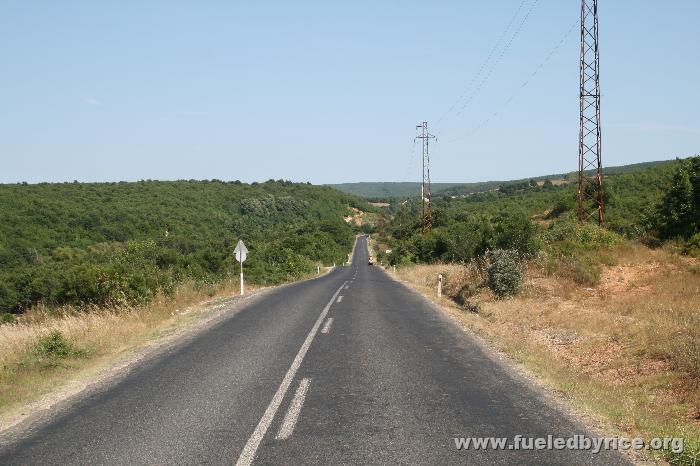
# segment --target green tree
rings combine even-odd
[[[465,216],[445,230],[446,251],[443,258],[444,260],[458,262],[467,262],[485,253],[489,246],[489,240],[492,234],[492,229],[488,219],[483,216]]]
[[[515,250],[524,255],[529,256],[534,255],[539,250],[541,246],[537,237],[538,227],[528,217],[523,211],[507,211],[499,214],[494,220],[493,246],[500,249]]]
[[[694,204],[694,196],[690,173],[690,164],[684,161],[680,161],[677,169],[674,174],[669,187],[664,196],[657,213],[659,218],[660,232],[663,237],[667,238],[680,236],[685,237],[691,236]]]

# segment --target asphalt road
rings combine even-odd
[[[320,278],[287,286],[271,292],[183,345],[140,364],[118,383],[85,396],[19,438],[0,446],[0,464],[408,464],[431,465],[460,464],[627,464],[627,460],[615,453],[574,450],[457,450],[454,437],[572,437],[577,434],[590,435],[583,426],[563,414],[537,389],[508,369],[424,299],[387,276],[384,271],[367,265],[366,239],[359,238],[351,266],[340,267]]]

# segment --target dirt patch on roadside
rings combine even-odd
[[[648,293],[653,290],[649,282],[652,280],[655,274],[659,273],[662,267],[660,263],[655,262],[648,264],[643,264],[631,266],[627,265],[614,266],[606,268],[601,275],[601,282],[599,288],[603,291],[610,294],[615,294],[627,292],[640,293]]]

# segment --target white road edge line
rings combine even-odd
[[[306,394],[308,390],[310,382],[310,378],[304,378],[300,383],[288,409],[276,438],[278,440],[283,440],[288,438],[292,435],[304,403]]]
[[[331,306],[347,282],[346,280],[338,289],[324,308],[306,338],[269,405],[260,420],[253,433],[244,447],[236,463],[236,466],[248,466],[252,464],[258,448],[262,440],[266,434],[288,390],[290,385],[300,366],[308,350]]]
[[[337,303],[338,303],[342,302],[343,298],[343,295],[340,295],[337,299]]]
[[[322,335],[323,334],[325,334],[329,333],[330,328],[334,319],[332,318],[328,318],[325,323],[325,324],[321,330]]]

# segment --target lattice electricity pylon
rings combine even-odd
[[[580,222],[584,222],[590,218],[596,216],[599,224],[603,224],[605,210],[603,184],[603,174],[601,154],[600,96],[599,67],[598,0],[582,0],[581,5],[580,98],[579,171],[578,206],[578,215]]]
[[[428,132],[428,122],[423,122],[415,127],[421,129],[421,134],[416,137],[416,139],[422,139],[423,143],[423,180],[421,192],[422,202],[422,229],[423,233],[428,233],[432,228],[432,218],[431,195],[429,159],[429,139],[435,139],[435,136]]]

